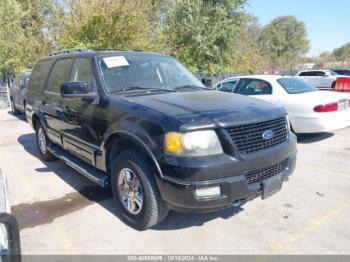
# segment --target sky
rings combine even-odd
[[[293,15],[299,20],[304,21],[310,42],[310,50],[308,55],[315,56],[324,51],[333,51],[333,49],[337,48],[350,41],[350,0],[249,0],[249,6],[247,9],[248,12],[258,17],[261,25],[266,25],[275,18],[279,16],[289,15]]]

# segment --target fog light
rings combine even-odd
[[[208,187],[195,189],[195,195],[200,198],[208,197],[212,197],[219,196],[221,194],[221,190],[219,186],[215,186],[213,187]]]

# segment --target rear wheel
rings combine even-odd
[[[334,90],[335,90],[336,84],[336,82],[333,82],[331,86],[331,89]]]
[[[13,100],[14,99],[10,99],[10,103],[11,111],[13,115],[18,115],[20,113],[18,109],[17,109]]]
[[[136,229],[141,230],[145,230],[159,223],[166,218],[168,211],[166,204],[161,198],[154,176],[154,168],[136,151],[131,150],[129,151],[125,151],[119,154],[112,163],[111,172],[111,182],[114,202],[121,219],[126,223]]]
[[[53,161],[57,159],[47,148],[50,143],[51,143],[49,139],[46,134],[44,129],[40,123],[38,123],[36,129],[36,139],[38,150],[40,154],[42,160],[47,161]]]

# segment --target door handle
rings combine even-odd
[[[64,106],[64,112],[66,113],[70,113],[71,112],[71,108],[68,106]]]

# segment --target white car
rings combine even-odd
[[[237,93],[243,95],[248,95],[258,99],[264,100],[271,103],[280,104],[285,107],[288,113],[292,129],[296,133],[315,133],[332,131],[350,126],[350,94],[328,91],[320,91],[301,78],[280,76],[264,75],[252,75],[250,76],[242,76],[226,79],[220,82],[214,86],[214,90]]]
[[[298,72],[296,76],[304,79],[316,87],[319,88],[335,89],[335,88],[337,77],[342,76],[330,70],[305,70],[307,71],[302,71]]]

